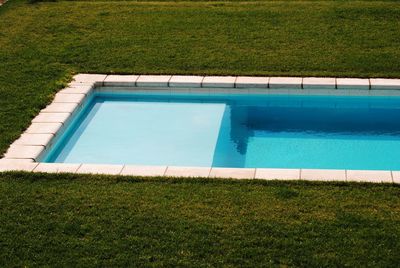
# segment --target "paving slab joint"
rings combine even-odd
[[[212,167],[210,167],[210,170],[208,172],[207,178],[210,178]]]
[[[104,84],[105,80],[108,76],[108,74],[105,75],[105,76],[100,83],[101,83],[101,86],[104,86],[105,84],[105,82]]]
[[[165,177],[167,172],[169,168],[169,166],[167,166],[166,169],[165,169],[163,174],[162,177]]]
[[[204,88],[203,85],[204,80],[206,77],[206,76],[205,74],[201,80],[200,84],[200,88]]]
[[[109,75],[110,74],[107,74],[101,83],[101,87],[102,85],[104,88],[105,84],[105,81]]]
[[[117,175],[121,175],[123,170],[124,170],[124,169],[126,165],[122,165],[122,167]]]
[[[172,74],[168,80],[167,85],[167,87],[170,87],[170,82],[173,76]]]

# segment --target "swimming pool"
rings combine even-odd
[[[255,94],[240,95],[218,93],[214,94],[158,93],[147,94],[138,92],[118,92],[104,90],[93,93],[67,128],[44,155],[42,161],[53,163],[88,163],[219,167],[349,169],[378,170],[396,170],[400,168],[400,97],[322,96],[277,95]]]

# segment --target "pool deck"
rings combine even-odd
[[[81,110],[88,96],[99,87],[111,87],[116,91],[126,90],[130,91],[161,92],[205,93],[258,94],[309,95],[369,96],[400,96],[400,79],[387,79],[373,78],[369,79],[353,78],[277,77],[212,76],[153,75],[115,75],[93,74],[78,74],[68,86],[57,93],[52,103],[45,108],[33,119],[30,127],[9,148],[7,152],[0,161],[0,172],[11,171],[27,171],[32,172],[98,174],[134,176],[183,177],[222,178],[245,179],[278,180],[342,181],[351,181],[381,183],[400,183],[400,171],[346,170],[300,169],[231,168],[187,167],[164,166],[106,165],[80,163],[76,164],[46,163],[40,163],[41,157],[61,134],[75,114]]]

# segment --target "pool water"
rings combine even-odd
[[[306,168],[393,170],[400,168],[400,97],[362,97],[266,95],[241,95],[219,94],[204,95],[186,94],[153,94],[101,92],[94,94],[83,110],[78,114],[73,122],[44,158],[45,162],[158,165],[231,167]]]

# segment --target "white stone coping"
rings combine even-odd
[[[298,89],[302,88],[302,82],[303,78],[299,77],[271,77],[269,81],[269,88],[291,88]]]
[[[208,178],[222,178],[255,180],[293,180],[316,181],[347,182],[395,183],[400,183],[400,171],[351,170],[307,169],[287,169],[265,168],[231,168],[209,167],[189,167],[167,166],[150,166],[128,165],[92,164],[49,163],[41,163],[10,159],[2,159],[0,162],[0,172],[13,171],[26,171],[33,172],[56,173],[92,174],[109,175],[132,176],[145,177]]]
[[[82,109],[84,103],[97,86],[112,87],[116,90],[141,91],[146,93],[163,92],[208,93],[257,94],[355,95],[366,96],[400,96],[400,79],[383,79],[373,78],[369,79],[349,78],[283,77],[209,76],[157,75],[116,75],[94,74],[78,74],[70,84],[55,95],[53,102],[45,108],[33,119],[30,127],[9,148],[3,159],[0,159],[0,171],[7,171],[62,172],[90,174],[128,175],[137,176],[225,178],[248,179],[259,179],[337,181],[350,181],[400,183],[400,171],[341,170],[305,169],[239,168],[184,167],[166,166],[105,165],[89,164],[39,163],[43,152],[53,144],[55,138],[59,136],[76,113]]]
[[[240,76],[205,76],[183,75],[116,75],[94,74],[79,74],[74,77],[74,81],[70,83],[70,87],[64,90],[59,94],[85,94],[84,87],[97,86],[141,87],[169,87],[173,88],[177,87],[194,88],[241,88],[282,89],[337,89],[348,90],[352,89],[369,90],[400,90],[400,79],[372,78],[344,78],[322,77],[262,77]],[[72,90],[71,87],[77,89]]]

